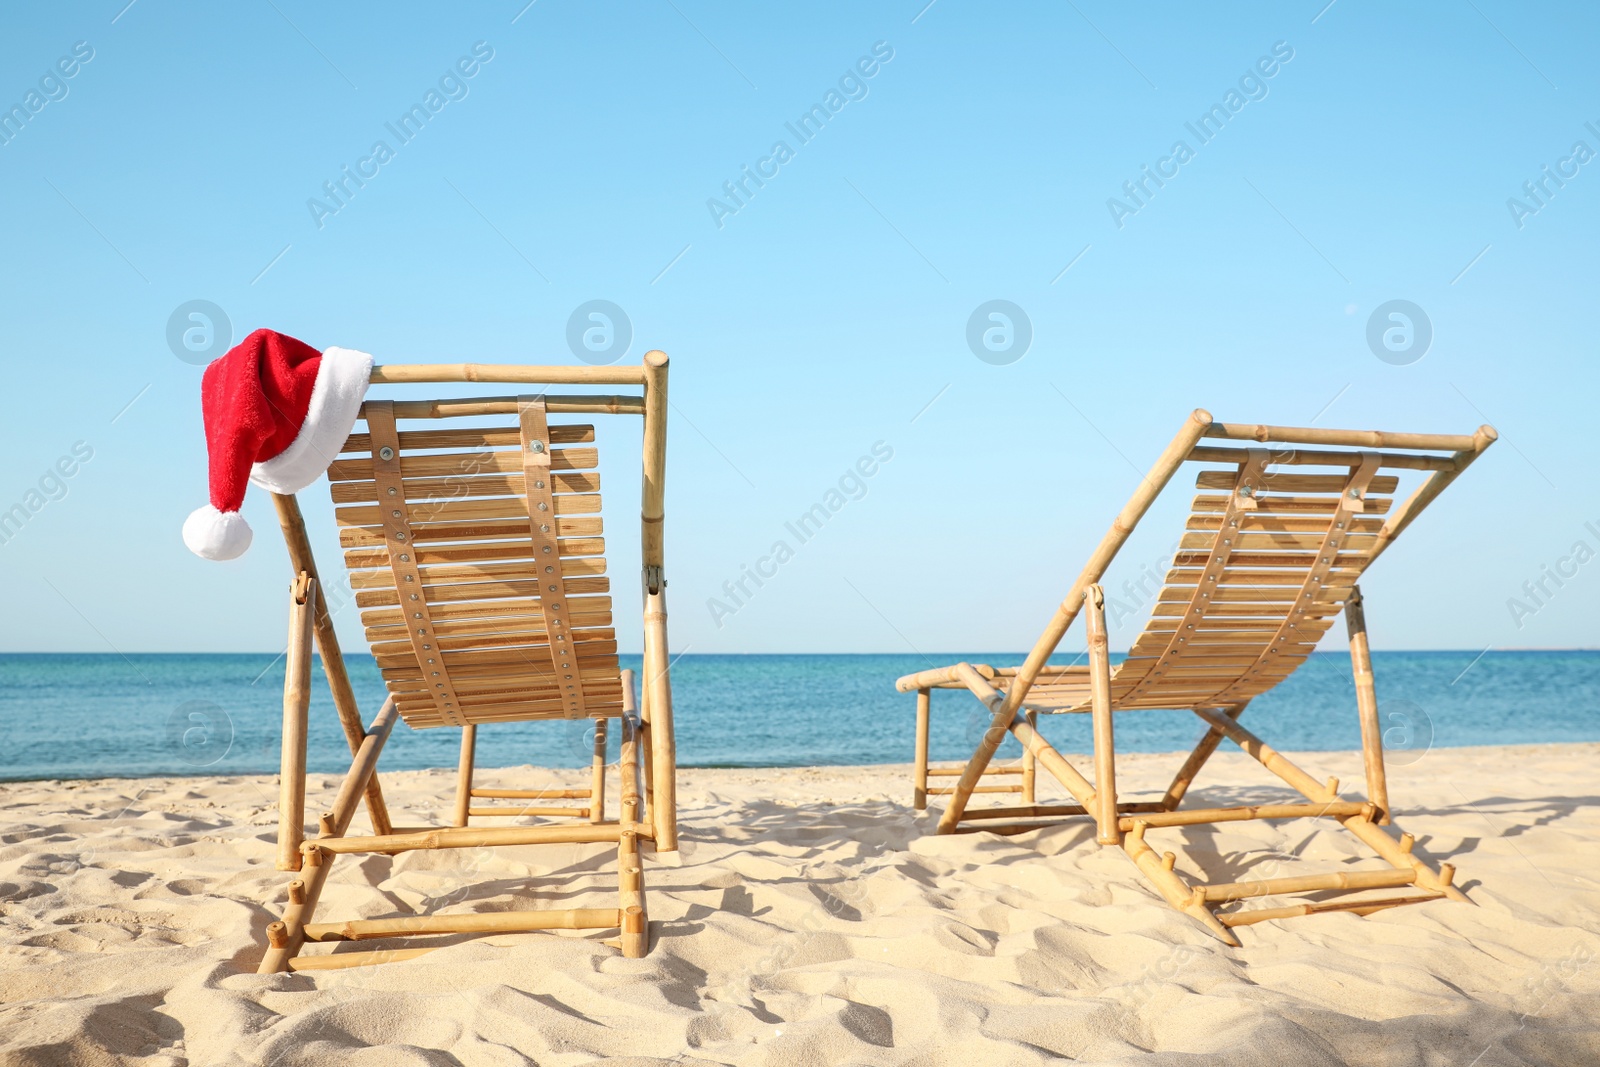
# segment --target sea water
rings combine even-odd
[[[0,654],[0,779],[271,773],[278,769],[284,660],[265,654]],[[1021,654],[971,653],[942,655],[684,655],[671,666],[680,766],[803,766],[908,762],[912,756],[915,696],[894,691],[897,676],[964,660],[1000,666],[1020,664]],[[1600,652],[1587,651],[1375,652],[1374,661],[1383,734],[1391,763],[1406,763],[1435,747],[1600,740]],[[1348,654],[1319,652],[1288,680],[1250,705],[1245,722],[1287,751],[1355,749],[1360,741]],[[479,731],[479,766],[581,766],[591,761],[592,735],[587,721],[487,725]],[[966,759],[988,725],[988,714],[964,691],[934,691],[930,750],[934,759]],[[1140,711],[1116,716],[1117,744],[1124,751],[1175,751],[1190,748],[1204,727],[1188,712]],[[414,730],[398,725],[381,760],[386,770],[455,766],[460,736],[453,728]],[[349,753],[318,662],[315,672],[308,759],[312,771],[338,773],[348,767]],[[349,668],[363,713],[370,721],[383,700],[383,686],[370,655],[350,655]],[[1087,751],[1088,715],[1042,716],[1041,731],[1064,751]],[[639,658],[623,656],[623,665],[639,670]]]

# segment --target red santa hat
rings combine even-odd
[[[249,481],[273,492],[287,494],[302,490],[323,474],[342,447],[356,421],[374,360],[365,353],[334,347],[321,352],[292,337],[261,328],[207,367],[202,382],[202,405],[209,460],[210,503],[194,511],[183,524],[183,541],[193,552],[207,559],[224,560],[241,556],[251,544],[251,529],[239,513]]]

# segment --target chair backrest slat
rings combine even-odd
[[[385,427],[384,401],[367,401],[364,428],[350,435],[328,475],[354,597],[376,661],[403,718],[413,727],[621,714],[622,696],[605,549],[599,458],[593,424],[532,419],[532,438],[523,425],[531,397],[516,401],[396,401],[386,409],[396,428]],[[409,428],[408,421],[427,419],[426,428]]]
[[[1333,621],[1368,562],[1382,522],[1366,515],[1366,503],[1383,460],[1377,451],[1324,453],[1335,473],[1284,471],[1266,448],[1248,448],[1233,470],[1205,470],[1196,478],[1198,488],[1232,488],[1227,498],[1199,495],[1146,633],[1157,640],[1138,639],[1113,684],[1113,699],[1117,707],[1235,706],[1276,684],[1304,662]],[[1314,449],[1297,449],[1295,467],[1311,465]],[[1378,486],[1392,493],[1398,482],[1390,475]],[[1205,557],[1194,551],[1209,540]]]
[[[1489,426],[1470,436],[1407,434],[1215,424],[1205,412],[1194,413],[1205,437],[1238,440],[1238,447],[1195,443],[1180,460],[1207,464],[1194,483],[1199,490],[1146,625],[1112,679],[1111,695],[1114,708],[1225,708],[1241,705],[1280,682],[1302,664],[1337,618],[1366,568],[1439,492],[1497,438]],[[1084,711],[1090,702],[1082,677],[1040,675],[1035,689],[1039,704]],[[1402,484],[1397,472],[1421,472],[1424,480],[1398,509],[1392,496]],[[1030,655],[1030,663],[1053,650],[1049,631]],[[1033,704],[1025,695],[1008,692],[1008,703]],[[1052,631],[1074,605],[1064,604]],[[1108,541],[1121,545],[1115,525]],[[1085,575],[1097,582],[1102,566]],[[1157,469],[1171,465],[1171,449]]]
[[[1261,489],[1270,457],[1266,449],[1250,448],[1235,473],[1230,495],[1215,532],[1185,535],[1179,549],[1205,546],[1207,557],[1189,586],[1168,586],[1158,604],[1184,600],[1183,609],[1160,654],[1149,664],[1138,661],[1142,671],[1113,688],[1114,699],[1119,696],[1124,703],[1134,702],[1154,688],[1183,658],[1189,638],[1196,630],[1195,623],[1215,610],[1210,601],[1224,575],[1234,548],[1244,548],[1238,527],[1244,510],[1256,507],[1255,494]],[[1168,590],[1176,594],[1170,598],[1165,596]]]

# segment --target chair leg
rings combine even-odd
[[[1453,886],[1454,868],[1445,864],[1437,871],[1410,853],[1410,834],[1398,841],[1375,822],[1376,805],[1372,803],[1373,817],[1359,814],[1340,817],[1341,824],[1382,858],[1398,869],[1410,869],[1416,872],[1416,886],[1461,902],[1469,902],[1468,898]],[[1223,716],[1197,709],[1194,713],[1221,730],[1247,753],[1289,785],[1314,802],[1327,803],[1337,801],[1337,779],[1330,779],[1326,786],[1322,786],[1283,755],[1254,734]]]
[[[471,801],[472,783],[474,775],[476,732],[477,728],[476,724],[463,725],[458,776],[458,788],[454,813],[453,825],[457,827],[466,827],[469,823]]]
[[[620,673],[622,692],[622,719],[634,721],[632,732],[637,749],[637,764],[642,769],[643,785],[640,808],[635,818],[653,826],[654,793],[647,700],[641,701],[636,685],[636,674],[630,669],[622,669]],[[624,727],[623,740],[629,736],[628,728]],[[627,789],[625,783],[621,795],[626,796]]]
[[[657,852],[677,851],[676,770],[672,697],[670,684],[665,596],[664,588],[647,593],[644,615],[644,686],[647,692],[651,757],[652,814]]]
[[[1022,804],[1033,805],[1036,801],[1037,758],[1033,750],[1025,747],[1022,758]],[[1030,729],[1037,733],[1038,712],[1027,709],[1024,713],[1024,718]]]
[[[315,580],[302,571],[292,584],[283,709],[283,726],[281,756],[277,869],[287,871],[299,871],[302,864],[300,845],[304,839],[308,712],[311,693],[312,647]]]
[[[1026,716],[1012,716],[1008,731],[1019,740],[1025,752],[1031,752],[1045,771],[1058,781],[1086,812],[1094,813],[1095,789],[1066,759],[1035,730]],[[999,717],[1005,698],[982,678],[970,665],[962,664],[957,667],[957,676],[979,700]],[[962,812],[952,819],[948,808],[940,822],[939,833],[953,832],[961,820]],[[969,773],[984,754],[984,748],[998,748],[998,740],[991,747],[987,738],[966,768]],[[974,774],[975,780],[983,775],[981,766]],[[1004,736],[1007,728],[1002,728],[999,733]],[[951,829],[944,828],[948,820]]]
[[[594,734],[590,805],[590,823],[599,823],[604,821],[605,809],[606,762],[608,722],[606,718],[595,718],[594,723]]]
[[[1086,620],[1090,666],[1095,774],[1095,817],[1097,825],[1097,842],[1104,845],[1121,844],[1122,836],[1118,822],[1113,715],[1111,698],[1108,636],[1105,625],[1103,591],[1099,585],[1091,585],[1086,592]]]
[[[258,968],[258,974],[286,971],[304,943],[304,928],[310,921],[331,867],[333,855],[321,849],[302,846],[307,870],[289,883],[288,904],[282,921],[270,924],[267,930],[268,947]],[[398,717],[392,697],[386,701],[372,725],[366,732],[318,838],[340,837],[344,835],[375,773],[377,761]]]
[[[1162,801],[1163,809],[1169,811],[1177,810],[1193,781],[1224,738],[1223,731],[1211,726],[1177,772]],[[1248,702],[1222,709],[1222,714],[1235,721],[1241,716]]]
[[[624,829],[619,838],[618,853],[620,907],[620,947],[626,958],[641,958],[649,952],[649,931],[637,829],[640,814],[638,720],[625,713],[621,721],[622,734],[619,763],[621,786],[619,818]]]
[[[1145,829],[1143,822],[1135,822],[1134,827],[1121,841],[1122,848],[1138,869],[1172,907],[1198,920],[1223,942],[1234,947],[1240,947],[1239,939],[1223,924],[1206,904],[1202,896],[1178,876],[1173,868],[1173,853],[1168,853],[1159,857],[1144,840]]]
[[[653,785],[651,733],[648,723],[641,721],[638,733],[639,754],[644,785],[641,796],[640,821],[654,825],[655,796]]]
[[[1188,759],[1162,802],[1116,804],[1114,770],[1104,763],[1114,759],[1113,737],[1105,736],[1103,723],[1096,723],[1096,766],[1104,796],[1034,729],[1027,716],[1013,716],[1008,729],[1077,802],[1077,806],[1031,804],[1012,809],[989,809],[982,824],[962,828],[958,812],[948,833],[977,829],[1019,833],[1046,824],[1000,822],[1009,817],[1094,816],[1098,830],[1114,819],[1122,850],[1151,885],[1171,906],[1197,920],[1227,945],[1240,945],[1234,926],[1338,910],[1364,915],[1391,907],[1445,898],[1461,901],[1468,899],[1452,885],[1456,870],[1448,863],[1435,869],[1412,855],[1414,840],[1408,833],[1397,840],[1377,824],[1375,803],[1339,800],[1337,778],[1322,784],[1236,722],[1245,704],[1224,708],[1191,710],[1212,728]],[[1175,853],[1158,853],[1144,840],[1148,828],[1306,817],[1332,818],[1391,865],[1388,871],[1339,873],[1214,885],[1190,884],[1177,871]],[[1310,802],[1174,812],[1189,784],[1223,737],[1231,740]],[[1354,891],[1404,885],[1423,890],[1422,895],[1326,901],[1220,913],[1215,907],[1244,898],[1331,890]],[[951,673],[1000,718],[1005,699],[969,665],[959,664]],[[967,766],[974,778],[981,774],[986,744]],[[1099,672],[1092,661],[1101,655],[1091,650],[1091,684]],[[1100,708],[1109,709],[1109,699],[1100,699]]]
[[[1380,825],[1388,825],[1391,821],[1382,744],[1381,728],[1374,676],[1364,616],[1364,603],[1360,588],[1355,586],[1346,602],[1345,611],[1363,747],[1363,759],[1368,799],[1378,807]]]
[[[308,854],[306,867],[302,875],[290,882],[288,889],[288,903],[281,920],[267,926],[268,947],[256,973],[267,974],[290,970],[290,964],[304,945],[304,927],[312,921],[317,903],[331,868],[334,857],[318,850]]]
[[[930,688],[922,688],[917,691],[916,726],[914,757],[913,805],[915,810],[926,810],[927,802],[931,692]]]
[[[1239,943],[1230,928],[1262,921],[1338,910],[1367,914],[1390,907],[1439,899],[1468,900],[1452,883],[1456,874],[1453,865],[1443,864],[1436,870],[1412,855],[1413,838],[1407,833],[1398,841],[1376,824],[1376,804],[1339,801],[1337,778],[1320,783],[1267,743],[1234,721],[1242,707],[1223,712],[1195,709],[1196,714],[1312,803],[1308,805],[1190,811],[1187,820],[1165,819],[1166,825],[1194,825],[1226,821],[1314,816],[1333,818],[1395,869],[1390,872],[1342,872],[1337,874],[1251,881],[1219,885],[1187,885],[1174,870],[1174,854],[1158,856],[1143,841],[1148,822],[1133,815],[1124,849],[1170,904],[1199,920],[1231,946]],[[1231,912],[1218,915],[1211,904],[1245,898],[1335,889],[1352,891],[1402,885],[1415,886],[1425,894],[1380,899],[1364,898]],[[1152,824],[1162,819],[1163,812],[1151,815]]]
[[[326,595],[319,583],[313,594],[313,624],[316,644],[335,708],[354,758],[363,739],[363,726],[360,713],[328,607]],[[296,496],[273,493],[272,496],[292,566],[297,573],[305,572],[314,580],[318,580],[318,572],[302,514]],[[367,805],[375,834],[388,834],[391,829],[391,823],[378,779],[374,775],[367,788]]]
[[[958,676],[992,713],[991,721],[973,755],[969,759],[951,792],[948,804],[941,815],[936,831],[939,835],[955,832],[965,814],[966,808],[984,773],[1004,739],[1008,730],[1014,731],[1017,724],[1016,713],[1006,711],[1006,698],[984,681],[969,664],[963,663],[954,668]]]

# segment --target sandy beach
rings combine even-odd
[[[1321,915],[1242,928],[1243,949],[1229,949],[1155,898],[1120,852],[1096,849],[1082,823],[1018,836],[928,836],[933,817],[910,810],[908,767],[681,771],[682,865],[646,864],[654,944],[647,959],[625,960],[597,934],[522,934],[460,939],[418,960],[316,975],[254,975],[264,927],[279,911],[287,877],[273,869],[276,780],[266,777],[23,782],[0,785],[0,1065],[587,1064],[1032,1064],[1064,1059],[1093,1063],[1574,1065],[1600,1062],[1600,799],[1594,786],[1600,744],[1437,750],[1391,773],[1392,801],[1423,855],[1453,863],[1475,907],[1439,901],[1362,917]],[[363,859],[336,867],[320,913],[330,918],[610,903],[614,852],[577,844],[527,863],[523,850]],[[1375,865],[1350,838],[1301,821],[1164,831],[1156,846],[1177,849],[1180,869],[1216,880]],[[1223,752],[1210,765],[1193,802],[1219,804],[1288,797],[1247,757]],[[453,771],[385,773],[390,806],[410,824],[444,820]],[[1176,757],[1127,755],[1119,772],[1128,789],[1160,790]],[[485,770],[481,785],[579,784],[579,771]],[[1303,766],[1359,782],[1358,753],[1308,755]],[[332,776],[312,776],[310,810],[337,785]]]

